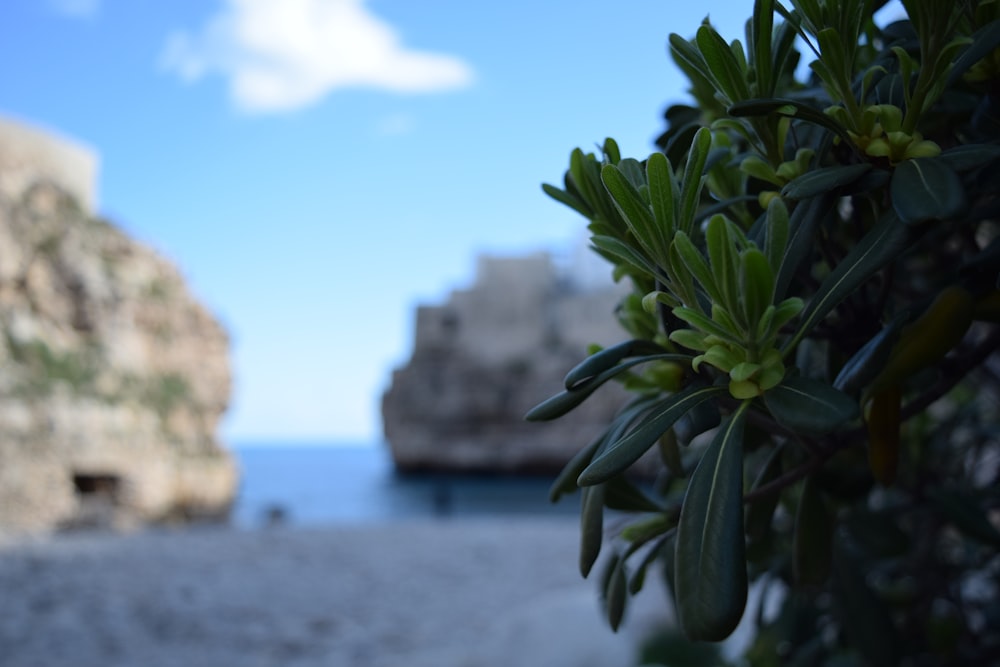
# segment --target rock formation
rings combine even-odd
[[[603,387],[568,418],[546,423],[526,423],[523,416],[533,406],[560,390],[566,372],[583,358],[588,344],[617,344],[627,336],[612,315],[624,291],[617,285],[586,289],[560,274],[547,254],[538,254],[520,258],[480,258],[475,285],[469,290],[453,292],[446,305],[418,307],[412,356],[406,366],[395,371],[382,403],[384,432],[397,467],[405,471],[480,471],[510,473],[530,472],[549,473],[560,469],[573,454],[601,432],[627,396],[615,383]]]
[[[225,513],[234,496],[238,479],[235,463],[216,438],[216,429],[229,400],[230,382],[227,335],[216,320],[192,298],[175,267],[92,213],[96,160],[86,148],[4,120],[0,124],[0,464],[0,531],[32,531],[90,523],[144,522],[172,517]]]

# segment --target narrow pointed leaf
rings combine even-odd
[[[897,320],[880,331],[855,353],[842,367],[833,384],[834,388],[849,394],[856,392],[869,383],[880,373],[889,357],[898,335],[901,322]]]
[[[624,263],[655,278],[660,274],[656,266],[646,257],[638,252],[631,246],[612,236],[599,235],[590,238],[594,248],[617,259],[620,263]]]
[[[525,421],[549,421],[565,415],[580,405],[600,386],[596,383],[590,383],[584,388],[572,391],[563,391],[549,398],[532,408],[525,416]]]
[[[742,342],[739,337],[737,332],[729,332],[718,323],[696,310],[684,307],[673,309],[673,314],[678,318],[687,323],[699,329],[705,333],[711,334],[728,341],[738,344]]]
[[[605,484],[605,506],[610,509],[631,512],[661,512],[665,509],[645,492],[627,479],[624,475],[617,475]]]
[[[913,224],[931,220],[942,220],[954,217],[962,211],[966,202],[964,189],[957,174],[945,161],[934,158],[922,158],[903,161],[893,173],[890,188],[890,192],[894,209],[901,220],[909,224]]]
[[[729,636],[738,624],[745,608],[747,593],[747,578],[743,524],[743,457],[742,446],[745,409],[741,409],[724,421],[693,474],[685,495],[677,531],[674,571],[674,582],[679,621],[689,639],[700,641],[719,641]]]
[[[712,79],[712,74],[702,55],[694,45],[680,35],[674,33],[669,36],[669,43],[671,51],[675,58],[681,61],[693,70],[709,81]]]
[[[878,271],[897,257],[909,240],[909,233],[906,225],[901,224],[897,217],[888,213],[873,229],[869,231],[825,279],[813,296],[801,317],[800,327],[789,347],[794,345],[824,317],[845,298],[852,293]]]
[[[657,225],[661,229],[665,239],[672,239],[676,226],[675,218],[676,214],[674,196],[675,185],[673,172],[670,164],[665,155],[661,153],[652,153],[647,161],[646,171],[652,209]]]
[[[660,436],[682,416],[695,406],[724,392],[726,388],[713,386],[693,386],[663,400],[629,433],[603,450],[580,475],[577,482],[581,487],[602,483],[628,468],[656,443]]]
[[[692,225],[701,195],[705,165],[711,148],[711,131],[707,128],[702,127],[696,133],[692,141],[684,173],[681,193],[680,210],[680,215],[677,221],[677,228],[689,234],[692,232]]]
[[[752,246],[740,254],[740,285],[743,297],[744,312],[747,325],[753,328],[758,323],[765,310],[771,305],[775,282],[773,270],[764,253]]]
[[[658,360],[680,361],[687,362],[690,358],[685,355],[665,354],[667,355],[653,355],[631,358],[616,365],[591,378],[553,396],[531,409],[525,416],[525,421],[546,421],[558,418],[574,409],[589,397],[597,389],[608,381],[632,367],[640,364]]]
[[[1000,159],[1000,146],[993,144],[978,144],[958,145],[938,155],[937,160],[943,162],[956,172],[963,172],[978,168]]]
[[[995,20],[977,31],[973,36],[973,41],[960,56],[956,59],[947,79],[948,88],[953,84],[974,65],[1000,46],[1000,20]]]
[[[798,200],[805,199],[824,193],[829,193],[836,189],[852,183],[859,179],[872,168],[870,162],[852,165],[828,167],[811,170],[789,182],[782,190],[782,195],[789,198]]]
[[[738,274],[739,267],[733,240],[730,235],[729,228],[725,218],[720,215],[712,218],[707,225],[706,234],[706,245],[710,260],[711,270],[715,283],[721,291],[723,296],[722,303],[730,313],[736,315],[739,311],[738,297],[739,293]]]
[[[752,53],[753,63],[756,70],[756,81],[758,93],[766,95],[773,92],[772,49],[773,15],[773,0],[756,0],[752,20],[752,27],[749,37],[753,40],[747,44]]]
[[[696,39],[700,51],[718,86],[725,95],[733,102],[749,98],[749,92],[746,81],[746,73],[741,67],[729,46],[721,36],[711,26],[702,25],[697,32]]]
[[[627,341],[608,347],[593,354],[568,372],[564,381],[566,389],[571,389],[582,382],[588,380],[613,367],[625,358],[661,354],[668,351],[651,341],[637,339]]]
[[[796,582],[801,585],[820,586],[825,582],[831,571],[832,559],[834,519],[815,480],[811,477],[806,479],[795,518],[793,549],[793,571]]]
[[[549,499],[551,503],[556,503],[564,495],[578,490],[576,480],[579,475],[589,464],[593,457],[605,440],[607,433],[597,438],[574,455],[570,461],[566,464],[552,484],[549,491]]]
[[[814,249],[813,238],[818,227],[829,212],[830,196],[819,196],[807,202],[802,202],[796,207],[789,220],[790,232],[780,270],[777,274],[775,289],[775,301],[784,298],[798,269]]]
[[[616,165],[605,165],[601,172],[601,178],[616,207],[643,248],[654,258],[665,257],[666,246],[658,232],[652,212],[638,191],[621,170]]]
[[[786,377],[781,383],[764,394],[765,405],[778,422],[797,433],[818,436],[824,435],[849,422],[858,416],[859,410],[857,403],[848,396],[821,381],[802,377]]]
[[[624,559],[619,559],[610,566],[612,568],[607,579],[604,601],[609,625],[613,631],[617,631],[623,619],[628,596],[628,585]]]
[[[764,251],[775,275],[779,272],[788,242],[790,224],[788,210],[781,198],[774,198],[768,205],[765,221],[764,242]]]
[[[581,529],[579,563],[581,575],[586,578],[596,562],[600,554],[603,536],[603,513],[605,489],[603,485],[596,485],[582,489],[581,496]]]
[[[752,543],[760,542],[765,538],[771,526],[774,514],[781,496],[780,491],[755,499],[745,511],[745,532],[748,540]],[[751,487],[751,491],[762,487],[778,478],[782,471],[782,447],[775,447],[770,454],[758,474]]]
[[[728,114],[735,117],[742,117],[765,116],[772,113],[791,118],[796,118],[825,128],[833,132],[848,142],[852,141],[847,133],[847,129],[822,111],[800,101],[784,98],[773,98],[769,99],[753,99],[735,103],[727,109]]]
[[[573,209],[588,219],[593,217],[593,212],[583,201],[571,194],[561,189],[546,183],[542,185],[543,191],[549,196],[559,202]]]
[[[716,282],[715,278],[702,253],[698,250],[685,232],[681,231],[676,234],[671,250],[677,254],[690,273],[699,283],[712,301],[724,303],[724,297],[720,287]]]

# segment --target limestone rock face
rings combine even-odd
[[[528,423],[523,420],[528,410],[561,389],[565,373],[582,359],[589,344],[611,345],[627,338],[612,314],[624,291],[616,286],[582,289],[559,275],[548,255],[539,254],[521,258],[480,258],[475,286],[468,290],[454,292],[445,305],[418,307],[413,355],[407,364],[393,373],[391,386],[383,397],[382,410],[385,436],[397,467],[403,470],[518,472],[548,473],[559,470],[575,453],[601,432],[628,397],[614,382],[602,388],[566,418],[546,423]]]
[[[151,521],[175,516],[214,515],[227,511],[236,491],[238,475],[235,463],[216,438],[217,425],[228,404],[231,383],[227,334],[213,317],[193,299],[175,267],[110,224],[92,216],[86,208],[94,197],[77,198],[89,176],[65,178],[66,162],[58,160],[59,142],[47,137],[46,150],[57,170],[44,160],[33,163],[30,149],[18,164],[0,159],[0,508],[0,531],[34,531],[75,524]],[[9,124],[0,124],[0,155],[11,131],[23,147],[31,147],[32,131],[20,136]]]

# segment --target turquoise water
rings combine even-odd
[[[233,524],[245,528],[257,528],[274,521],[290,525],[317,526],[330,524],[371,522],[413,517],[520,515],[577,515],[579,501],[571,496],[554,505],[548,502],[548,490],[553,478],[531,477],[440,475],[398,475],[393,468],[385,446],[308,445],[257,443],[236,446],[233,450],[240,462],[242,473],[241,489],[232,516]]]

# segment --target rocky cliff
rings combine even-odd
[[[547,254],[517,258],[480,258],[474,287],[452,293],[446,305],[418,307],[412,357],[406,365],[393,373],[391,386],[383,397],[382,410],[385,436],[397,467],[406,471],[552,472],[561,468],[574,453],[602,431],[627,397],[614,383],[603,388],[573,413],[572,418],[542,424],[524,422],[526,411],[560,389],[566,372],[582,359],[589,343],[613,344],[626,338],[612,314],[624,291],[618,287],[583,288],[560,274]]]
[[[4,120],[0,124],[0,521],[0,531],[31,531],[69,525],[153,521],[175,516],[214,515],[225,512],[235,495],[237,467],[217,439],[216,430],[231,393],[227,335],[217,321],[191,296],[175,266],[91,213],[96,162],[87,149]]]

